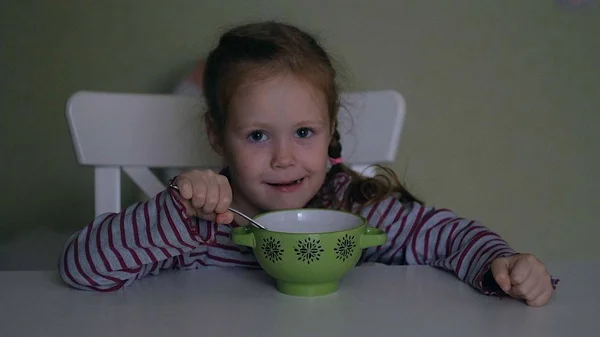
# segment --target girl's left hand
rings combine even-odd
[[[533,306],[544,306],[550,299],[554,290],[550,276],[547,272],[544,264],[537,259],[534,255],[528,254],[518,254],[508,257],[496,258],[491,265],[491,271],[496,282],[504,292],[514,298],[525,300],[528,305]]]

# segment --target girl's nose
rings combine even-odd
[[[295,158],[294,153],[293,144],[286,141],[282,141],[277,144],[274,151],[272,158],[272,162],[271,164],[273,168],[286,168],[295,165]]]

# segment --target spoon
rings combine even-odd
[[[228,210],[239,215],[250,222],[250,223],[256,227],[261,229],[266,230],[266,228],[256,221],[242,212],[236,209],[229,207]],[[170,183],[168,187],[177,190],[179,193],[179,189],[178,186],[173,184],[174,183]]]
[[[266,230],[266,228],[256,221],[240,211],[230,207],[228,209],[233,212],[241,216],[247,220],[253,225],[258,228],[265,230]]]

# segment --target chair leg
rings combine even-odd
[[[94,172],[95,176],[95,217],[108,212],[115,213],[120,212],[121,206],[121,186],[120,167],[96,167]]]

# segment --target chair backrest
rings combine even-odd
[[[139,94],[80,91],[72,95],[67,102],[66,114],[77,159],[80,164],[95,167],[95,213],[118,212],[121,206],[121,187],[120,174],[122,170],[136,183],[147,196],[151,197],[165,188],[165,184],[149,168],[180,169],[193,167],[218,169],[222,167],[221,158],[213,152],[205,134],[202,115],[203,101],[198,97],[162,94]],[[373,91],[341,94],[342,106],[338,120],[344,161],[354,169],[368,175],[373,173],[364,169],[370,165],[380,163],[390,163],[394,161],[404,121],[405,105],[403,97],[397,91]]]

